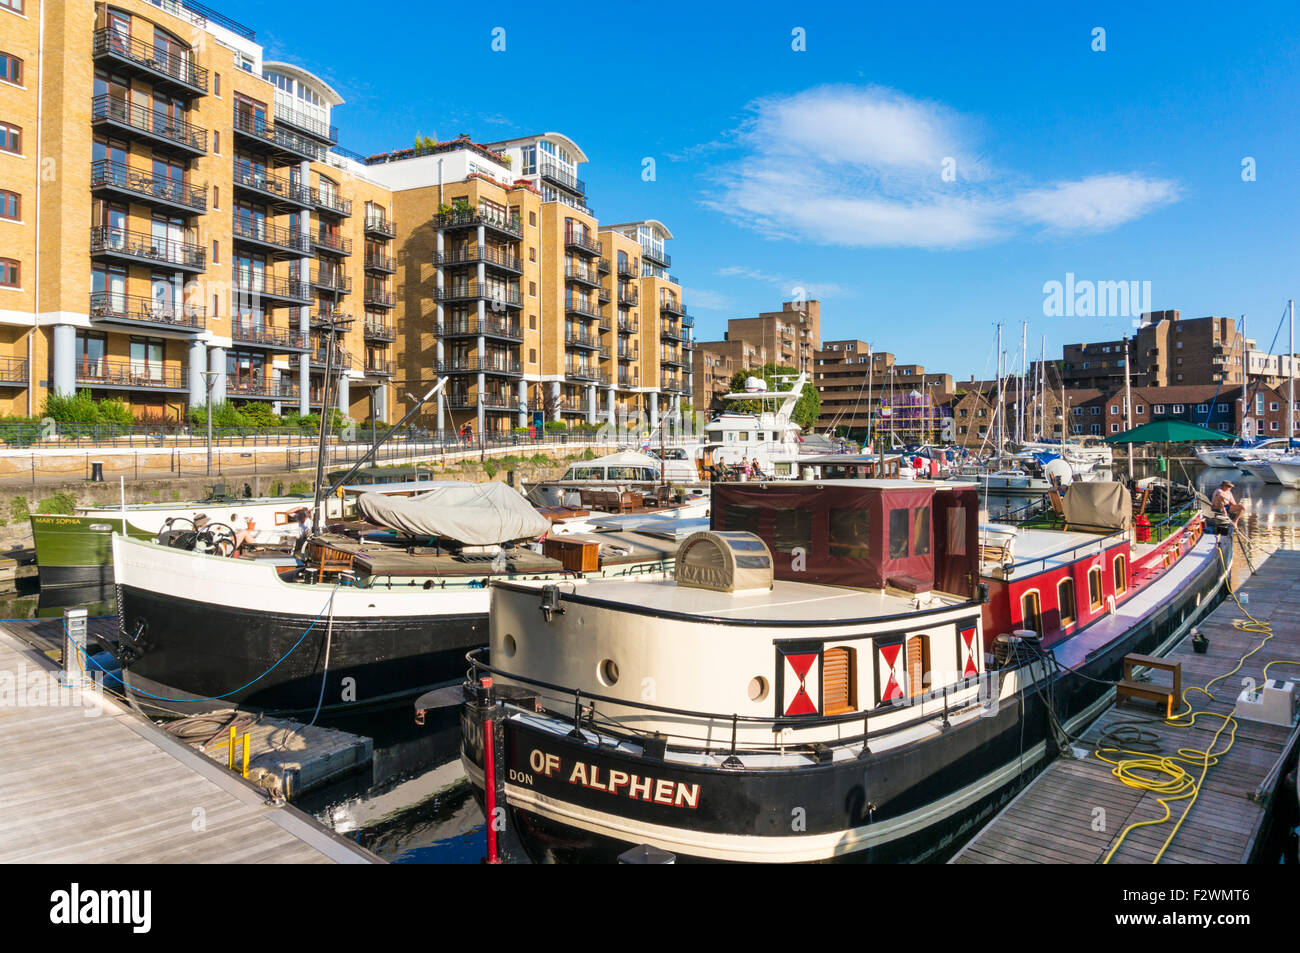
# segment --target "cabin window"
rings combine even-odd
[[[827,715],[843,714],[857,709],[856,676],[856,662],[854,649],[844,647],[838,647],[824,651],[822,666],[822,690],[823,712]]]
[[[1100,567],[1093,567],[1089,572],[1088,576],[1089,580],[1089,592],[1090,608],[1095,611],[1100,608],[1103,602],[1102,575]]]
[[[1123,593],[1127,590],[1126,559],[1123,555],[1117,555],[1113,561],[1113,571],[1114,589],[1117,595]]]
[[[904,508],[890,510],[889,521],[889,558],[894,559],[908,557],[908,549],[909,511]]]
[[[810,548],[812,532],[812,513],[806,510],[792,509],[790,510],[778,510],[775,514],[774,547],[777,552],[790,553],[797,547],[803,548],[805,552]]]
[[[569,470],[568,479],[577,480],[600,480],[604,478],[604,472],[603,468],[595,467],[573,467]]]
[[[1022,627],[1042,635],[1041,602],[1040,595],[1037,590],[1032,590],[1023,594],[1021,598]]]
[[[862,509],[831,508],[829,514],[829,554],[833,557],[845,557],[869,559],[871,555],[870,544],[870,511]]]
[[[1075,588],[1073,579],[1067,578],[1058,583],[1057,592],[1060,623],[1062,627],[1073,623],[1076,619]]]
[[[930,651],[929,640],[927,636],[918,635],[909,639],[907,643],[907,663],[909,690],[909,695],[913,697],[923,695],[931,681],[930,668]]]
[[[926,555],[930,553],[930,513],[928,509],[917,509],[914,522],[912,551],[914,555]]]
[[[965,507],[951,507],[947,511],[948,524],[947,531],[948,553],[953,556],[966,555],[966,528]]]
[[[724,530],[728,532],[746,532],[758,534],[759,507],[755,506],[737,505],[728,505],[724,513]]]

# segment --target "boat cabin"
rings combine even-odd
[[[625,451],[590,460],[579,461],[570,465],[560,482],[593,482],[652,483],[659,480],[661,462],[645,454]]]
[[[718,484],[713,489],[711,528],[716,531],[753,533],[763,539],[773,554],[776,579],[861,588],[894,589],[909,593],[941,592],[968,598],[975,596],[978,576],[978,495],[974,484],[916,484],[908,481],[851,479],[823,482],[806,481]]]

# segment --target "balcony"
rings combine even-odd
[[[600,318],[601,316],[598,300],[571,294],[566,294],[565,306],[566,312],[592,318]]]
[[[29,382],[28,362],[25,360],[3,356],[0,360],[0,385],[13,385],[26,386]]]
[[[278,381],[259,376],[243,378],[228,377],[226,381],[226,392],[228,397],[277,400],[297,400],[300,393],[299,382],[282,378]]]
[[[323,270],[319,269],[311,273],[311,285],[315,288],[326,291],[343,294],[350,293],[352,289],[351,278],[337,270]]]
[[[392,361],[367,360],[364,370],[365,376],[380,377],[392,377],[394,373],[394,365]]]
[[[388,239],[392,239],[396,237],[395,223],[382,214],[371,210],[366,213],[364,219],[364,230],[367,235]]]
[[[664,252],[652,246],[643,246],[641,248],[642,258],[666,268],[671,267],[671,256]]]
[[[600,381],[602,377],[598,365],[594,362],[566,362],[565,369],[566,377],[574,380],[593,381]]]
[[[267,121],[264,117],[236,108],[234,115],[234,132],[243,139],[244,146],[291,161],[306,160],[325,162],[326,149],[312,140]]]
[[[620,389],[631,389],[640,387],[638,378],[620,374],[617,379],[617,387]]]
[[[301,352],[309,349],[304,333],[298,330],[276,328],[265,324],[258,324],[235,321],[232,327],[232,339],[236,342],[256,345],[268,349]]]
[[[566,231],[565,244],[567,249],[574,250],[596,256],[601,254],[600,242],[588,234],[576,231]]]
[[[259,201],[270,202],[278,208],[311,208],[314,203],[311,189],[295,181],[268,173],[255,166],[243,166],[236,161],[234,176],[234,185],[237,190],[242,190],[252,193]]]
[[[473,355],[461,357],[455,357],[442,362],[435,362],[435,370],[440,373],[455,374],[482,373],[503,376],[522,376],[522,369],[518,358],[491,355],[482,359]]]
[[[683,378],[670,375],[665,375],[661,377],[661,390],[668,392],[679,393],[685,393],[686,389]]]
[[[565,339],[566,347],[581,348],[592,350],[597,350],[601,349],[599,337],[595,335],[588,335],[575,330],[566,330]]]
[[[433,258],[433,264],[448,267],[467,265],[475,265],[480,261],[489,266],[507,271],[517,275],[522,274],[523,264],[520,257],[503,248],[469,246],[439,253],[435,252]]]
[[[639,320],[631,318],[620,317],[617,325],[619,334],[633,334],[639,332]]]
[[[272,274],[249,272],[236,269],[233,273],[234,288],[238,296],[248,302],[254,302],[259,299],[263,299],[291,304],[308,305],[313,302],[313,295],[309,284],[295,278],[282,278]]]
[[[396,328],[392,325],[380,322],[365,321],[363,330],[364,338],[368,340],[387,342],[395,342],[397,335]]]
[[[395,308],[395,293],[380,289],[367,286],[364,291],[363,296],[363,301],[365,305],[382,308]]]
[[[583,284],[593,288],[600,289],[602,280],[597,269],[568,266],[565,272],[566,279],[573,282]]]
[[[549,161],[544,161],[540,164],[539,173],[541,178],[551,182],[579,196],[585,197],[585,182],[564,170],[556,163]]]
[[[285,106],[277,101],[274,106],[274,115],[276,122],[292,127],[331,145],[336,145],[338,141],[338,133],[337,126],[328,124],[323,120],[304,111]]]
[[[635,262],[625,259],[620,259],[618,265],[617,274],[623,278],[638,278],[640,275]]]
[[[618,298],[619,307],[631,307],[639,304],[639,292],[636,288],[626,289],[620,287]]]
[[[207,152],[207,130],[168,116],[142,105],[130,103],[106,93],[92,99],[92,123],[96,126],[110,129],[148,143],[157,151],[203,157]]]
[[[682,367],[686,366],[684,355],[672,350],[661,351],[660,360],[661,364]]]
[[[671,341],[682,341],[686,339],[683,331],[676,322],[666,321],[661,325],[661,339]]]
[[[491,316],[487,316],[481,322],[477,317],[447,320],[437,327],[436,333],[443,338],[470,337],[482,336],[520,342],[523,336],[520,321]]]
[[[660,309],[661,313],[679,316],[685,314],[684,309],[681,305],[679,300],[672,296],[665,295],[661,300]]]
[[[135,327],[164,328],[185,332],[199,332],[205,329],[205,308],[186,304],[174,305],[155,300],[149,297],[120,294],[113,292],[91,292],[89,318],[94,322],[122,324]]]
[[[620,346],[617,353],[618,360],[621,362],[629,362],[639,360],[639,349],[635,348],[628,348]]]
[[[317,250],[349,257],[352,253],[352,240],[336,233],[321,229],[317,229],[313,239],[313,244]]]
[[[506,394],[493,394],[489,393],[482,395],[482,406],[487,410],[512,412],[518,410],[519,404],[517,397]],[[479,405],[480,397],[474,394],[454,394],[446,395],[445,406],[455,410],[477,410]]]
[[[110,193],[116,196],[166,210],[189,215],[206,212],[207,207],[206,187],[187,185],[182,181],[131,168],[127,164],[104,159],[92,161],[91,176],[91,187],[93,191]]]
[[[91,388],[127,390],[142,390],[188,392],[188,375],[185,366],[164,366],[142,362],[82,359],[76,363],[76,383]]]
[[[121,34],[109,27],[95,30],[92,51],[97,61],[115,65],[128,72],[143,76],[157,86],[188,95],[204,95],[208,93],[209,73],[207,69],[194,64],[191,51],[156,46],[130,36]]]
[[[498,285],[480,285],[476,280],[467,282],[457,282],[434,291],[434,299],[438,301],[475,301],[481,299],[488,301],[495,305],[517,309],[522,307],[522,298],[518,287],[505,287]]]
[[[433,216],[434,227],[445,230],[457,230],[465,228],[476,228],[480,225],[493,231],[517,240],[522,238],[522,224],[519,216],[484,215],[469,209],[456,209],[448,213],[438,213]]]
[[[350,217],[352,204],[351,200],[344,199],[331,189],[325,190],[314,188],[310,190],[311,204],[319,211],[343,217]]]
[[[251,244],[268,251],[277,258],[292,258],[310,255],[312,246],[309,234],[269,224],[262,220],[242,218],[237,215],[233,222],[232,233],[235,240],[245,244]]]
[[[364,264],[364,268],[367,270],[391,274],[396,273],[396,264],[395,259],[372,250],[368,250],[365,255]]]
[[[597,264],[597,269],[600,274],[609,274],[611,269],[608,259],[601,257]]]
[[[198,274],[206,269],[206,254],[202,247],[195,244],[107,226],[95,226],[91,228],[90,249],[91,257],[143,264],[156,268],[163,265],[182,271]]]

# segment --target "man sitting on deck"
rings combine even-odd
[[[1236,502],[1232,490],[1235,484],[1225,479],[1214,493],[1211,503],[1212,509],[1216,514],[1225,513],[1231,521],[1235,530],[1238,521],[1244,510],[1244,506]]]

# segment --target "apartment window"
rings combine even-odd
[[[530,262],[536,262],[536,248],[530,245],[529,252],[529,258]]]
[[[0,151],[21,154],[22,131],[20,127],[0,121]]]
[[[1279,403],[1274,401],[1269,403],[1269,409],[1272,413],[1278,411],[1279,407]]]
[[[6,8],[18,13],[24,13],[24,0],[0,0],[0,7]]]
[[[18,287],[20,280],[20,263],[12,259],[0,258],[0,287]]]
[[[214,73],[213,76],[214,77],[213,90],[215,96],[220,97],[221,95],[221,73]]]
[[[0,78],[16,85],[21,85],[23,61],[19,58],[10,54],[0,52]]]
[[[220,207],[220,187],[213,185],[213,203],[212,208],[217,211]]]
[[[1279,428],[1278,421],[1271,421],[1269,428],[1272,431],[1277,431]]]
[[[536,349],[529,349],[529,364],[535,364],[537,360],[536,355]]]
[[[1263,394],[1256,394],[1256,408],[1255,413],[1258,415],[1264,413],[1264,407],[1265,399]]]
[[[220,130],[213,130],[213,153],[217,155],[221,155],[220,136]]]
[[[536,283],[531,281],[529,283],[529,296],[536,296]]]
[[[1099,435],[1101,432],[1099,424],[1094,423],[1090,425],[1090,434],[1095,435]]]
[[[529,225],[536,227],[536,213],[530,210],[529,215]]]
[[[1141,415],[1145,413],[1145,409],[1144,405],[1136,404],[1134,410],[1135,414]]]
[[[537,320],[536,315],[529,315],[529,326],[530,330],[537,330]]]
[[[1116,415],[1119,413],[1119,409],[1118,405],[1111,405],[1110,410],[1110,415]]]
[[[219,241],[215,239],[212,242],[212,264],[219,264]]]
[[[1099,406],[1094,405],[1089,408],[1090,415],[1099,415],[1101,410]]]
[[[1119,423],[1110,423],[1111,433],[1119,433]]]
[[[1224,413],[1228,412],[1228,405],[1225,403],[1220,403],[1216,405],[1216,412],[1220,413]]]
[[[1154,413],[1157,415],[1163,415],[1166,411],[1166,405],[1154,405]]]
[[[4,190],[0,190],[0,218],[4,218],[18,221],[21,217],[21,202],[18,193]]]
[[[1184,405],[1178,404],[1174,404],[1172,413],[1177,414],[1182,414],[1184,411]]]
[[[1176,348],[1180,349],[1183,347],[1183,343],[1180,339],[1176,343]]]

